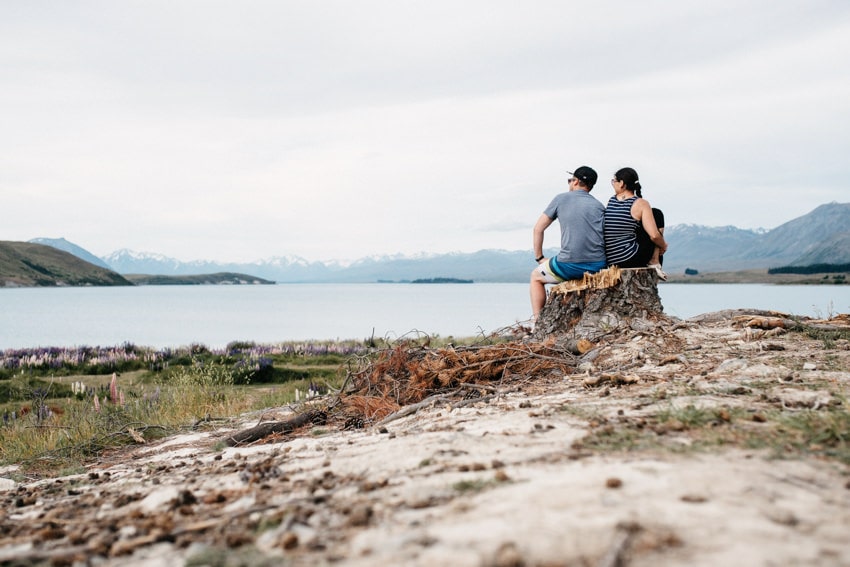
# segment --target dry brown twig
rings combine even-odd
[[[329,419],[342,419],[348,427],[361,427],[367,424],[383,425],[437,403],[447,402],[452,408],[487,401],[516,389],[534,377],[547,373],[566,373],[575,367],[576,357],[551,341],[527,343],[504,343],[495,345],[451,346],[439,349],[402,342],[368,359],[362,358],[350,364],[343,386],[322,408],[308,411],[320,411]],[[226,442],[238,444],[274,433],[290,433],[297,428],[286,422],[270,422],[231,436]],[[492,392],[490,394],[459,400],[460,394],[471,390]],[[504,385],[510,383],[515,385],[513,390],[503,390]]]

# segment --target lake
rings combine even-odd
[[[410,333],[465,337],[491,332],[529,318],[528,284],[507,283],[479,284],[287,284],[252,286],[166,286],[0,289],[0,349],[46,346],[110,346],[130,342],[141,346],[164,347],[201,343],[217,349],[236,339],[264,343],[301,340],[366,339],[371,336],[394,339]],[[850,311],[850,286],[779,286],[764,284],[661,284],[658,288],[666,313],[682,318],[729,308],[769,309],[815,317]]]

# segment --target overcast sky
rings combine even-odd
[[[773,228],[826,202],[850,202],[850,3],[845,0],[532,1],[218,0],[60,1],[0,0],[0,241],[62,236],[100,256],[124,247],[191,260],[247,261],[294,254],[311,260],[354,259],[374,254],[466,252],[487,248],[531,250],[531,226],[555,194],[566,190],[567,170],[587,163],[600,173],[594,195],[605,203],[612,192],[608,181],[615,170],[628,165],[638,170],[647,200],[665,211],[668,225],[688,223]],[[557,225],[546,234],[546,245],[558,244]]]

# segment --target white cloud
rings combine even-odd
[[[4,4],[0,9],[0,103],[4,127],[0,139],[0,189],[5,213],[2,240],[61,235],[102,255],[122,247],[156,251],[182,258],[246,259],[297,253],[310,259],[353,258],[379,253],[530,247],[530,226],[555,193],[564,189],[565,170],[587,162],[601,173],[596,198],[607,200],[609,174],[627,164],[640,171],[648,199],[668,212],[668,222],[774,227],[825,202],[846,200],[850,75],[850,8],[840,1],[637,3],[607,0],[582,6],[555,2],[430,2],[88,2]]]

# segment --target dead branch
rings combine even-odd
[[[457,385],[458,387],[472,390],[484,390],[496,393],[500,393],[499,392],[498,388],[494,386],[483,384],[470,384],[462,383]]]
[[[598,562],[598,567],[622,567],[626,565],[626,557],[634,539],[639,532],[643,529],[639,524],[632,522],[622,522],[616,526],[615,538],[607,552]]]
[[[584,387],[592,387],[597,386],[604,382],[609,382],[616,385],[625,384],[632,384],[640,382],[640,377],[634,375],[600,374],[602,375],[591,376],[584,379],[582,383]]]
[[[469,398],[457,401],[451,404],[452,409],[463,407],[476,403],[485,403],[489,401],[502,395],[502,393],[495,394],[490,394],[483,396],[473,398]]]
[[[321,425],[327,422],[327,412],[322,409],[310,409],[288,420],[263,423],[249,429],[238,432],[225,439],[225,443],[231,447],[254,442],[274,433],[282,433],[287,434],[292,432],[299,428],[309,424]]]
[[[456,392],[457,390],[447,393],[436,394],[418,403],[406,406],[399,410],[389,415],[376,424],[376,426],[382,426],[390,422],[415,413],[420,409],[427,407],[440,401],[448,401],[450,395]]]
[[[434,349],[404,342],[378,352],[364,366],[365,358],[349,368],[343,386],[318,410],[309,410],[285,422],[260,423],[250,429],[236,433],[224,441],[230,446],[253,442],[274,433],[289,433],[308,423],[325,423],[330,418],[344,421],[347,427],[360,427],[371,422],[381,426],[437,403],[449,403],[454,407],[460,407],[481,401],[486,402],[505,393],[500,386],[511,380],[516,387],[519,380],[526,380],[537,375],[554,372],[567,373],[575,367],[576,357],[557,346],[554,341],[525,343],[505,343],[494,345],[456,346]],[[460,390],[486,392],[491,394],[460,400]]]

